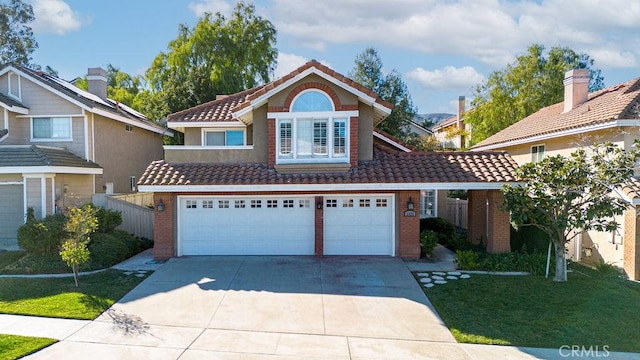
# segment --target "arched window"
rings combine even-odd
[[[316,90],[308,90],[310,91],[305,91],[298,95],[294,101],[291,107],[291,112],[309,112],[330,111],[334,110],[333,104],[329,97],[324,93],[320,91]]]

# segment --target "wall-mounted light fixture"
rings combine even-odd
[[[323,202],[322,200],[318,200],[316,205],[318,210],[322,209],[323,207]]]
[[[163,212],[165,209],[165,205],[162,199],[160,199],[156,205],[156,208],[158,212]]]
[[[407,209],[410,210],[414,210],[414,203],[411,197],[410,197],[408,201],[407,202]]]

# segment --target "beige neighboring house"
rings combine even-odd
[[[0,248],[16,247],[16,229],[24,222],[27,208],[34,207],[36,218],[41,218],[60,209],[90,201],[94,193],[126,193],[135,192],[137,179],[150,161],[162,158],[164,128],[148,120],[141,114],[128,107],[107,98],[107,85],[106,70],[91,67],[88,74],[89,91],[82,90],[66,81],[42,72],[15,65],[0,66]]]
[[[548,155],[552,156],[560,154],[566,156],[577,149],[597,142],[610,141],[625,149],[630,149],[636,139],[640,138],[640,77],[593,93],[588,93],[589,74],[587,70],[572,70],[566,73],[564,81],[565,89],[564,101],[544,108],[474,146],[471,151],[506,150],[518,164],[538,161]],[[640,225],[637,213],[640,198],[632,191],[625,191],[627,200],[633,205],[619,220],[623,226],[615,233],[593,231],[581,234],[576,240],[568,244],[568,254],[573,260],[594,263],[601,261],[623,268],[629,277],[636,280],[640,279]]]
[[[460,96],[458,100],[458,107],[456,116],[447,119],[432,127],[433,134],[444,149],[459,149],[467,147],[470,139],[471,126],[469,124],[465,124],[463,116],[465,111],[465,96]]]

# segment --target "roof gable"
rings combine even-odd
[[[527,138],[537,141],[541,138],[558,136],[567,131],[588,131],[592,128],[610,123],[614,125],[619,120],[640,119],[640,77],[590,94],[588,100],[564,114],[562,102],[551,105],[540,110],[473,146],[473,149],[485,149],[498,148],[514,142],[528,142]]]

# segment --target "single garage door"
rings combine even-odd
[[[17,239],[16,234],[18,228],[24,223],[23,204],[23,185],[11,185],[0,185],[0,244],[11,245],[17,245]]]
[[[372,196],[354,195],[352,196],[325,196],[324,223],[324,255],[394,255],[393,216],[393,196]]]
[[[284,197],[180,197],[179,230],[179,255],[313,255],[315,249],[314,236],[314,213],[313,198]]]

